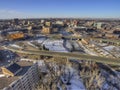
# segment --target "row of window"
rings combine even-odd
[[[35,85],[38,81],[38,77],[39,78],[37,74],[38,74],[36,68],[37,70],[36,66],[37,65],[33,66],[24,74],[22,78],[17,81],[11,86],[13,90],[17,90],[15,89],[20,90],[32,90],[32,87],[34,83]]]

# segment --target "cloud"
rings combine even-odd
[[[13,10],[5,9],[0,9],[0,19],[7,19],[20,18],[29,18],[34,17],[34,15],[28,14],[26,13]]]

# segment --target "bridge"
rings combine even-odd
[[[97,38],[92,38],[90,39],[100,43],[108,43],[108,44],[120,46],[120,40],[111,39],[107,39]]]
[[[97,41],[95,42],[105,43],[113,45],[120,46],[120,40],[111,39],[107,39],[97,38],[92,38],[88,37],[90,38],[86,38],[84,39],[90,40]],[[56,35],[52,34],[54,35],[47,35],[47,37],[52,38],[61,38],[70,39],[73,40],[71,39],[75,40],[73,39],[79,40],[83,39],[83,37],[77,36],[68,36]]]
[[[60,57],[64,57],[70,59],[84,60],[97,62],[100,63],[110,64],[113,65],[120,66],[120,58],[109,58],[97,56],[93,56],[84,54],[72,53],[59,52],[47,51],[42,51],[36,50],[38,51],[34,50],[36,51],[32,50],[20,50],[16,48],[9,47],[6,49],[12,50],[10,51],[21,53],[28,54],[43,55],[47,56],[51,56],[55,57],[53,56],[57,57],[55,56]]]
[[[70,39],[74,39],[79,40],[77,39],[82,39],[82,37],[78,36],[70,36],[72,35],[68,36],[63,36],[59,34],[59,35],[52,34],[50,35],[46,35],[47,37],[52,38],[61,38]]]

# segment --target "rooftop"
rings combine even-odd
[[[22,69],[16,76],[12,77],[0,77],[0,89],[4,89],[2,88],[6,87],[19,78],[24,75],[27,71],[33,64],[32,62],[22,61],[15,63],[19,65],[23,68]],[[1,72],[0,70],[0,74],[3,74]]]
[[[13,64],[7,67],[6,68],[13,73],[14,73],[22,67],[18,65],[19,64],[14,63]]]
[[[15,53],[9,50],[0,50],[0,67],[5,66],[5,65],[10,64],[10,62],[14,61],[15,59],[16,61],[19,56]]]

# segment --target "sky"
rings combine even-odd
[[[120,0],[0,0],[0,19],[4,19],[19,18],[39,18],[58,17],[66,17],[85,18],[120,18]]]

